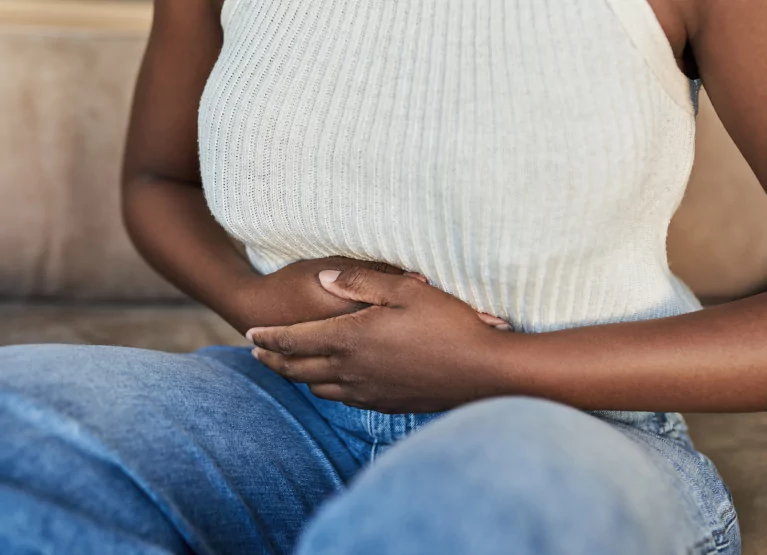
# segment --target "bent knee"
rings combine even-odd
[[[605,447],[611,443],[626,444],[624,436],[603,421],[576,409],[553,401],[523,397],[502,397],[477,402],[458,408],[429,426],[412,439],[412,443],[433,445],[436,450],[466,451],[467,456],[502,460],[507,463],[511,460],[540,457],[551,462],[556,462],[561,457],[569,458],[595,451],[594,457],[607,456],[611,448]],[[410,438],[404,445],[409,446]]]
[[[505,468],[512,472],[526,474],[529,478],[566,473],[571,476],[577,473],[598,475],[623,474],[628,466],[640,467],[645,461],[645,451],[608,423],[569,406],[546,400],[521,397],[503,397],[477,402],[457,409],[400,443],[381,458],[380,465],[396,464],[428,469],[450,466],[452,470],[475,469],[478,475],[493,475],[496,468]]]
[[[569,421],[586,415],[580,411],[569,406],[549,400],[537,398],[516,396],[494,398],[475,402],[456,409],[445,417],[457,422],[464,422],[468,425],[492,426],[497,423],[525,425],[544,421],[550,424]]]
[[[646,465],[645,452],[607,424],[591,416],[553,402],[523,398],[502,398],[475,403],[454,411],[390,450],[362,476],[345,495],[330,504],[319,516],[304,538],[302,555],[361,553],[507,553],[510,545],[516,545],[518,553],[667,553],[652,541],[657,513],[651,501],[665,495]],[[616,539],[614,546],[602,541]],[[417,536],[407,534],[417,529]]]
[[[344,518],[363,512],[380,515],[399,506],[402,514],[430,513],[448,507],[465,517],[467,513],[493,519],[500,515],[516,518],[522,512],[533,518],[561,518],[578,520],[578,514],[585,510],[595,513],[602,507],[609,507],[613,515],[635,510],[626,501],[641,496],[644,485],[646,459],[643,450],[603,421],[565,405],[538,399],[509,397],[478,402],[456,410],[400,443],[381,457],[373,467],[363,474],[348,497],[351,510]],[[361,509],[356,503],[366,504],[365,499],[375,499],[374,505]]]

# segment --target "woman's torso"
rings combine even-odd
[[[678,70],[667,39],[646,0],[599,0],[587,3],[562,0],[227,0],[223,8],[224,46],[200,105],[200,147],[204,189],[214,216],[236,238],[245,244],[254,267],[266,274],[299,259],[337,255],[382,261],[424,274],[434,284],[481,310],[509,320],[517,330],[536,332],[581,325],[666,316],[700,308],[695,298],[668,268],[665,246],[667,226],[683,195],[693,160],[694,116],[688,79]]]

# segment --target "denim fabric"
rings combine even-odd
[[[696,117],[699,113],[700,105],[700,92],[702,88],[702,79],[695,79],[690,81],[690,93],[693,106]]]
[[[738,526],[729,494],[709,460],[692,447],[682,418],[674,414],[607,412],[588,414],[555,403],[521,398],[487,400],[443,414],[385,415],[317,399],[307,389],[281,379],[252,358],[246,348],[211,348],[184,355],[111,347],[49,346],[2,347],[0,354],[0,551],[4,555],[51,553],[82,554],[250,553],[315,555],[600,554],[739,554]]]

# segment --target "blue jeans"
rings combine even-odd
[[[324,401],[275,375],[240,348],[212,348],[184,355],[111,347],[51,346],[0,348],[0,551],[3,555],[57,553],[70,555],[109,554],[196,554],[403,555],[530,555],[739,554],[739,532],[730,496],[710,461],[691,446],[682,418],[674,414],[608,412],[588,414],[551,402],[521,398],[502,398],[480,402],[443,414],[385,415]]]

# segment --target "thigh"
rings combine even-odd
[[[0,504],[4,517],[0,526],[1,552],[113,553],[288,553],[303,525],[320,501],[340,489],[359,466],[340,440],[301,393],[253,359],[247,349],[220,348],[184,355],[111,347],[29,346],[0,348]]]
[[[482,402],[455,411],[393,447],[355,481],[349,490],[327,504],[305,532],[298,551],[300,555],[456,554],[581,555],[695,554],[713,552],[738,553],[737,534],[731,523],[713,522],[716,531],[728,528],[734,541],[716,543],[709,510],[719,502],[694,491],[707,486],[704,482],[693,483],[685,477],[686,456],[699,457],[680,440],[677,455],[653,443],[674,440],[604,420],[555,403],[528,399],[507,398]]]

